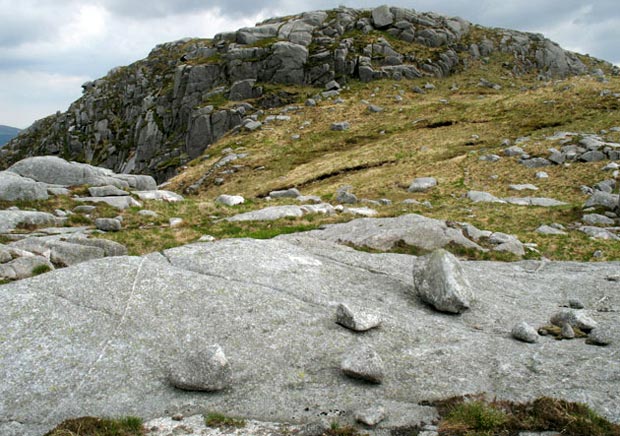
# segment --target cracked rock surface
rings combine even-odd
[[[616,312],[594,310],[605,295],[607,309],[620,306],[618,283],[605,278],[617,275],[618,263],[535,262],[461,262],[464,273],[476,290],[471,309],[458,317],[438,313],[411,296],[411,273],[417,257],[399,254],[370,254],[303,235],[269,240],[234,239],[180,247],[142,257],[118,257],[95,260],[28,279],[0,286],[0,378],[0,434],[41,435],[67,417],[136,415],[149,419],[179,412],[187,416],[212,409],[248,419],[300,423],[316,421],[337,409],[340,423],[353,423],[353,412],[381,404],[389,417],[377,425],[377,431],[434,420],[436,410],[418,403],[473,392],[485,392],[502,399],[523,401],[544,395],[584,402],[615,422],[620,421],[620,371],[619,348],[620,322]],[[176,389],[168,383],[167,370],[182,353],[188,336],[197,343],[221,345],[232,368],[232,389],[216,393],[190,392]],[[545,336],[533,345],[512,340],[510,330],[518,321],[541,326],[565,302],[567,289],[586,306],[584,313],[606,329],[611,343],[605,347],[588,346],[584,340],[560,341]],[[372,347],[383,359],[385,376],[381,386],[350,380],[339,370],[342,356],[361,345]],[[359,335],[334,323],[333,313],[340,302],[371,307],[382,318],[382,327]]]

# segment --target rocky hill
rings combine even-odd
[[[0,125],[0,148],[2,147],[17,135],[20,131],[20,129],[3,125]]]
[[[304,89],[289,90],[286,86],[322,87],[334,79],[343,85],[356,79],[364,82],[389,78],[397,80],[425,77],[445,77],[479,62],[499,62],[505,75],[512,77],[532,73],[541,78],[559,78],[586,73],[591,69],[590,60],[564,50],[541,35],[480,27],[459,18],[384,6],[371,10],[337,9],[268,20],[254,27],[217,35],[213,40],[195,39],[162,44],[154,49],[147,58],[126,67],[115,68],[102,78],[83,85],[84,95],[70,106],[69,110],[38,121],[2,151],[0,161],[5,167],[27,156],[53,155],[106,167],[118,172],[151,174],[161,181],[175,175],[177,167],[201,155],[204,150],[228,132],[238,128],[261,109],[284,105],[304,96]],[[308,88],[305,93],[312,96],[313,91]]]

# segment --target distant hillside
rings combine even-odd
[[[260,115],[260,110],[301,102],[322,90],[333,80],[344,86],[380,80],[436,79],[478,69],[487,77],[485,69],[500,69],[498,77],[508,81],[527,76],[534,83],[602,71],[608,75],[617,73],[610,64],[566,51],[540,34],[482,27],[458,18],[433,13],[384,6],[374,9],[350,9],[345,7],[268,20],[255,26],[217,35],[212,40],[190,39],[159,45],[144,59],[126,67],[115,68],[105,77],[83,85],[84,93],[65,113],[59,113],[38,121],[0,153],[0,169],[31,155],[55,155],[103,166],[119,172],[148,173],[163,181],[177,174],[180,167],[199,156],[228,132],[240,129]]]
[[[4,146],[7,143],[13,138],[20,132],[20,129],[3,125],[0,125],[0,147]]]

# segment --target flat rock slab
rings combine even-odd
[[[369,248],[384,251],[388,251],[403,243],[407,245],[429,251],[444,247],[451,243],[467,248],[482,250],[480,246],[463,235],[463,232],[459,229],[448,227],[444,221],[428,218],[414,213],[393,218],[381,218],[377,219],[367,218],[357,219],[346,223],[327,225],[321,230],[317,230],[304,233],[306,235],[322,240]]]
[[[434,420],[435,410],[418,402],[475,392],[487,392],[493,397],[522,401],[544,395],[584,402],[612,420],[620,423],[620,360],[620,321],[616,313],[585,311],[611,335],[611,344],[605,347],[586,345],[584,340],[560,341],[544,336],[537,344],[524,344],[510,338],[511,327],[522,320],[535,327],[546,323],[565,301],[567,289],[587,307],[594,308],[604,295],[608,306],[619,308],[618,283],[604,278],[617,275],[619,263],[563,263],[527,261],[517,263],[463,262],[462,266],[476,293],[470,310],[459,316],[438,314],[408,294],[412,286],[411,271],[416,257],[398,254],[372,254],[298,235],[294,238],[266,240],[233,239],[181,247],[143,257],[119,257],[96,260],[0,287],[0,378],[0,434],[40,435],[67,417],[137,415],[147,419],[179,412],[188,414],[206,409],[266,421],[315,421],[330,410],[355,411],[369,407],[368,398],[384,407],[389,418],[378,425],[381,429]],[[167,380],[167,370],[178,358],[188,335],[196,342],[221,345],[233,370],[232,389],[218,393],[194,393],[173,388]],[[382,356],[385,376],[381,385],[371,385],[346,378],[339,369],[343,355],[360,345],[360,339]],[[343,301],[358,306],[370,306],[383,320],[382,328],[359,335],[333,323],[334,305]]]
[[[274,206],[266,208],[236,215],[225,220],[230,222],[251,221],[271,221],[283,218],[291,217],[292,218],[302,217],[304,214],[304,210],[299,206]]]
[[[4,233],[9,232],[20,226],[55,226],[58,222],[56,217],[50,213],[33,211],[9,210],[0,210],[0,233]]]
[[[75,200],[80,202],[99,203],[105,203],[117,209],[122,210],[126,209],[130,207],[142,207],[141,203],[129,196],[112,196],[108,197],[87,197],[75,198]]]

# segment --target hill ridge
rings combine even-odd
[[[289,17],[268,19],[256,26],[216,35],[212,40],[188,39],[162,44],[154,48],[147,58],[128,66],[113,69],[105,77],[83,85],[84,95],[70,106],[69,110],[37,121],[0,153],[0,166],[5,167],[27,156],[53,155],[106,167],[118,172],[151,174],[162,181],[175,175],[178,167],[196,157],[229,131],[240,128],[245,119],[256,114],[257,109],[284,105],[300,97],[286,90],[286,86],[320,87],[335,79],[344,84],[351,80],[369,81],[388,78],[445,77],[473,63],[502,60],[507,75],[537,74],[541,78],[562,77],[586,73],[596,61],[566,51],[541,35],[502,29],[492,29],[474,25],[462,19],[433,13],[418,13],[413,9],[382,7],[358,10],[343,7],[327,11],[308,12]],[[309,96],[317,91],[307,90]]]

